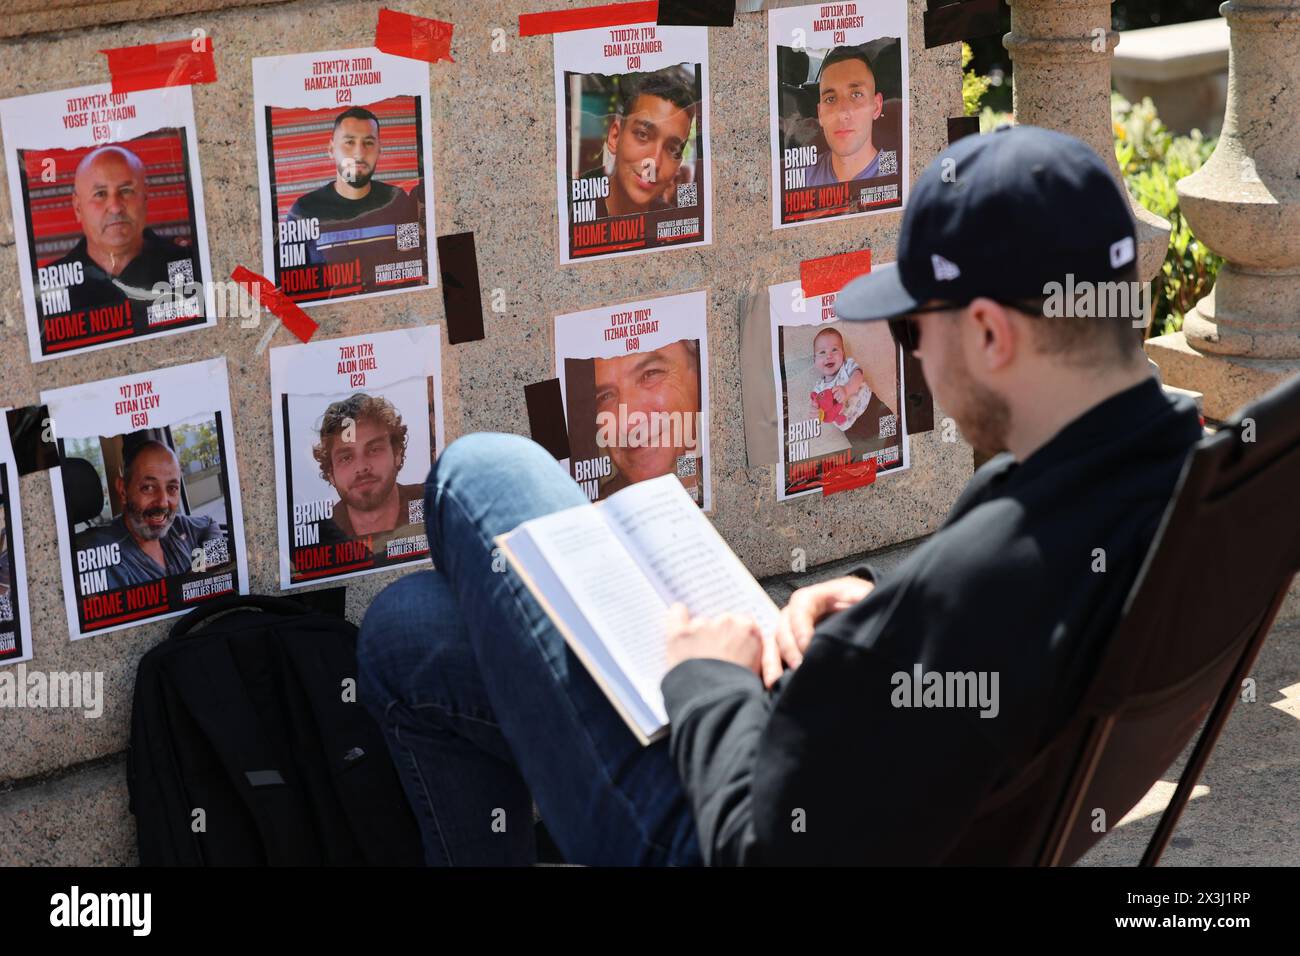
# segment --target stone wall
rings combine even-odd
[[[709,246],[559,268],[556,229],[551,39],[517,37],[518,14],[561,5],[552,0],[442,0],[432,7],[401,6],[455,23],[454,62],[431,67],[435,193],[440,233],[475,232],[485,304],[493,288],[504,289],[508,312],[485,311],[485,341],[443,347],[445,424],[449,438],[478,430],[526,430],[523,385],[553,376],[552,316],[604,304],[695,289],[708,289],[714,520],[724,536],[757,576],[790,570],[792,548],[804,549],[809,566],[922,536],[935,529],[971,471],[971,449],[929,433],[912,439],[912,468],[866,489],[777,505],[772,467],[746,468],[737,353],[739,296],[753,280],[763,285],[795,279],[802,259],[870,247],[877,262],[893,259],[901,212],[775,233],[771,230],[766,15],[739,14],[735,28],[711,30],[714,244]],[[239,6],[225,0],[194,0],[183,7],[203,12],[95,27],[87,24],[161,14],[162,3],[51,4],[22,1],[9,29],[30,33],[0,43],[0,98],[107,81],[102,49],[179,38],[201,25],[214,40],[219,82],[193,87],[213,272],[223,278],[239,263],[258,270],[261,256],[250,59],[257,56],[371,45],[379,3],[341,0]],[[0,195],[0,344],[9,362],[0,381],[0,404],[20,406],[37,402],[40,390],[225,355],[229,366],[252,590],[278,592],[268,355],[254,351],[265,328],[241,329],[233,319],[208,329],[33,365],[28,362],[9,197]],[[0,710],[0,785],[115,755],[125,748],[136,662],[164,634],[168,621],[69,643],[64,613],[49,476],[37,473],[21,480],[34,642],[33,670],[103,671],[107,701],[102,719],[90,720],[70,711]],[[923,50],[922,0],[911,0],[910,33],[912,179],[946,145],[946,118],[961,113],[958,45]],[[315,308],[319,339],[436,321],[444,316],[439,290]],[[370,600],[398,571],[348,581],[347,616],[358,622]],[[14,843],[21,833],[0,826],[7,861],[37,858]],[[504,28],[509,47],[496,54],[490,48],[492,27]],[[116,797],[95,804],[121,814]],[[295,341],[282,329],[273,345]],[[58,23],[77,28],[46,33]]]

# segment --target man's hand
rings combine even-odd
[[[684,604],[676,603],[668,611],[667,657],[669,670],[685,660],[702,658],[723,660],[738,664],[756,674],[760,674],[760,658],[763,648],[761,632],[752,618],[729,614],[713,618],[703,617],[691,618]]]
[[[779,675],[782,660],[791,669],[802,663],[803,654],[812,638],[815,625],[828,615],[846,608],[865,598],[874,587],[873,583],[857,577],[850,576],[830,580],[796,590],[781,612],[775,640],[778,657],[775,663],[775,676],[769,678],[772,668],[765,654],[763,680],[769,687]]]

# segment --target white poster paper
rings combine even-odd
[[[675,474],[705,512],[712,509],[709,446],[709,402],[707,328],[707,292],[700,291],[558,315],[555,320],[556,372],[563,393],[570,448],[569,471],[595,502],[628,485],[665,474]]]
[[[441,393],[440,342],[437,326],[423,326],[271,349],[271,367],[281,588],[291,588],[430,561],[423,512],[425,479],[444,442]]]
[[[108,84],[0,100],[0,117],[31,360],[35,362],[214,324],[206,225],[191,89],[186,86],[113,94]]]
[[[219,358],[42,392],[56,436],[60,465],[50,471],[69,631],[73,640],[178,615],[221,595],[247,592],[247,573],[238,470],[236,465],[226,361]]]
[[[255,119],[264,259],[263,273],[301,307],[436,287],[437,283],[428,63],[362,48],[253,59]]]
[[[711,160],[709,133],[708,29],[701,27],[660,26],[652,22],[559,33],[554,36],[558,211],[561,264],[711,243]]]

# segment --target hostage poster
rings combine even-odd
[[[272,348],[271,364],[281,588],[289,588],[379,571],[430,559],[423,512],[425,479],[443,443],[439,333],[436,325]]]
[[[60,465],[50,471],[69,630],[73,640],[178,615],[217,596],[248,591],[238,471],[236,467],[226,361],[220,358],[42,392],[56,437]]]
[[[428,64],[364,48],[252,59],[264,261],[263,273],[300,306],[435,287],[436,279]]]
[[[768,11],[768,44],[774,228],[902,209],[909,183],[909,137],[907,0],[863,0],[857,3],[825,3]]]
[[[833,292],[804,298],[799,280],[769,287],[773,369],[775,377],[779,459],[777,497],[782,501],[821,491],[836,482],[836,472],[873,459],[876,476],[907,469],[910,463],[902,399],[904,392],[902,354],[884,322],[844,322],[836,319]]]
[[[0,426],[0,665],[23,662],[31,659],[32,653],[30,620],[28,608],[25,557],[18,488],[19,478],[8,429]],[[4,409],[0,409],[0,422],[3,422]]]
[[[712,508],[708,428],[709,410],[706,293],[701,291],[559,315],[555,321],[556,371],[563,395],[571,455],[567,467],[592,501],[602,500],[627,485],[667,474],[674,474],[705,512]]]
[[[711,175],[709,133],[708,28],[663,26],[650,22],[558,33],[554,36],[558,202],[561,264],[711,242]]]
[[[183,86],[116,94],[105,84],[0,100],[0,115],[30,356],[34,362],[215,324],[211,302],[205,291],[210,275],[203,193],[190,87]]]

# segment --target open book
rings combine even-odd
[[[681,601],[693,616],[732,613],[753,616],[767,637],[775,632],[779,610],[672,474],[631,485],[596,505],[582,505],[525,522],[495,541],[621,716],[644,745],[663,735],[669,725],[659,684],[666,673],[666,624],[669,605]]]

